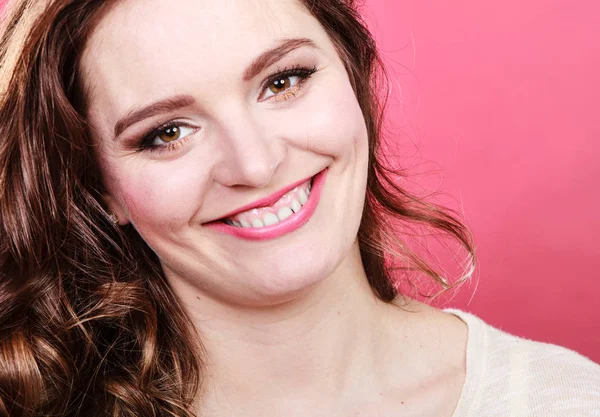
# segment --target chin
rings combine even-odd
[[[246,263],[245,268],[247,280],[245,284],[245,299],[251,294],[252,304],[273,305],[290,301],[310,291],[331,277],[339,266],[349,254],[354,240],[349,240],[348,245],[340,246],[331,245],[320,247],[313,244],[302,248],[293,245],[283,248],[267,263],[265,259]]]

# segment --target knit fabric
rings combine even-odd
[[[574,351],[555,345],[533,341],[511,335],[487,324],[479,318],[469,313],[455,309],[444,310],[461,318],[468,325],[468,335],[466,359],[467,366],[465,383],[453,417],[600,417],[600,365]]]

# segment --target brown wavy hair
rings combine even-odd
[[[203,351],[197,332],[165,280],[157,258],[131,226],[118,227],[113,224],[100,198],[104,190],[86,120],[78,61],[95,24],[115,1],[81,0],[11,0],[11,8],[4,19],[0,47],[0,415],[13,417],[40,416],[193,416],[192,405],[202,385]],[[382,300],[390,302],[400,295],[389,263],[390,255],[401,260],[402,268],[431,278],[443,288],[450,287],[448,280],[403,241],[390,219],[406,224],[426,226],[448,236],[463,247],[469,262],[458,282],[462,282],[473,270],[475,259],[471,235],[456,213],[422,200],[396,184],[397,172],[386,167],[380,145],[385,103],[384,72],[373,38],[362,21],[353,0],[301,0],[303,4],[326,30],[343,60],[365,118],[369,136],[368,192],[358,236],[362,260],[373,291]]]

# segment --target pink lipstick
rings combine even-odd
[[[247,240],[265,240],[274,239],[296,230],[308,222],[314,213],[319,202],[321,193],[326,177],[328,169],[326,168],[311,179],[296,182],[267,197],[244,206],[224,216],[221,220],[205,224],[206,227]]]

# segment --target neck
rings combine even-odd
[[[383,347],[392,345],[383,339],[390,338],[389,316],[392,310],[401,311],[379,300],[372,291],[362,265],[357,244],[332,275],[306,293],[289,302],[260,309],[243,308],[216,302],[194,303],[190,313],[200,334],[205,354],[204,382],[200,408],[204,416],[231,415],[238,410],[253,410],[258,415],[302,415],[309,407],[321,411],[359,400],[357,396],[370,397],[380,395],[381,377],[385,370]],[[258,410],[261,405],[268,407],[269,412]]]

